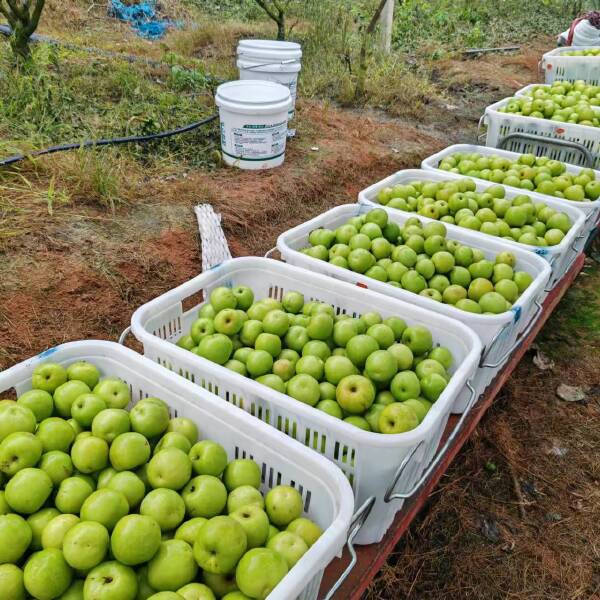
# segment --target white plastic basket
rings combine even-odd
[[[409,496],[416,492],[419,477],[432,471],[442,452],[438,453],[432,465],[428,466],[434,456],[454,403],[470,399],[466,384],[475,372],[481,352],[481,343],[473,332],[459,323],[421,308],[276,261],[262,258],[248,257],[231,260],[166,293],[138,309],[132,317],[132,332],[143,345],[146,356],[209,390],[327,457],[345,472],[354,490],[356,505],[362,505],[371,495],[377,498],[368,520],[357,537],[357,543],[366,544],[380,541],[402,506],[402,501],[385,501],[384,495],[396,471],[409,454],[415,450],[404,470],[401,485]],[[196,296],[200,291],[205,299],[215,286],[249,285],[257,298],[271,297],[280,300],[285,292],[292,290],[303,293],[306,301],[317,300],[332,304],[338,313],[357,315],[377,309],[384,317],[399,315],[410,324],[422,324],[432,330],[435,342],[448,347],[454,356],[456,365],[449,384],[421,424],[414,430],[401,434],[387,435],[364,431],[176,346],[175,342],[189,331],[200,307]],[[193,295],[196,305],[188,310],[183,310],[183,302]]]
[[[492,147],[500,147],[506,136],[519,133],[549,138],[548,142],[530,139],[509,139],[505,144],[505,149],[519,153],[527,153],[540,154],[540,149],[544,149],[544,154],[559,161],[578,165],[582,163],[582,155],[580,151],[570,146],[551,145],[551,140],[563,141],[582,146],[593,156],[593,168],[600,168],[600,128],[593,127],[577,124],[557,122],[550,120],[515,114],[499,112],[500,108],[505,107],[512,99],[506,98],[487,107],[482,118],[483,122],[487,127],[487,134],[486,145]],[[547,143],[551,146],[546,150]]]
[[[484,348],[474,383],[477,395],[483,391],[512,353],[522,338],[522,333],[535,321],[538,314],[538,305],[546,294],[544,287],[549,280],[551,269],[546,261],[532,253],[518,248],[509,247],[504,240],[484,237],[469,230],[461,229],[451,232],[449,237],[469,246],[480,249],[491,261],[502,251],[510,250],[517,258],[516,268],[530,273],[534,278],[532,283],[509,311],[498,315],[487,315],[465,312],[451,305],[438,302],[408,291],[311,257],[298,251],[308,245],[308,236],[312,230],[322,227],[334,229],[345,223],[351,218],[368,212],[372,207],[365,204],[349,204],[334,208],[284,233],[279,237],[277,245],[283,259],[289,263],[312,271],[316,271],[428,309],[456,320],[471,328],[479,337]],[[402,226],[411,215],[387,208],[390,220]],[[453,410],[460,413],[464,407],[462,403],[457,403]]]
[[[456,153],[477,153],[484,156],[494,155],[513,160],[520,158],[521,153],[482,146],[466,144],[456,144],[448,147],[422,161],[421,168],[428,171],[434,171],[445,174],[450,172],[438,169],[439,164],[446,158]],[[595,229],[600,220],[600,200],[585,202],[575,202],[522,189],[502,184],[506,189],[530,196],[536,201],[545,202],[549,198],[564,205],[577,208],[585,214],[585,224],[582,231],[586,235]],[[566,164],[566,171],[574,175],[578,174],[582,167],[569,164]],[[494,185],[493,183],[484,179],[473,178],[476,182],[481,182],[485,185]],[[600,170],[595,171],[596,179],[600,181]]]
[[[169,405],[172,416],[183,416],[191,419],[197,424],[202,437],[209,437],[223,445],[230,458],[253,458],[262,468],[263,492],[279,484],[291,485],[300,491],[304,500],[306,514],[324,529],[324,533],[269,596],[269,600],[316,600],[324,568],[343,548],[352,517],[353,505],[352,492],[343,474],[329,462],[278,432],[258,422],[234,407],[226,404],[212,394],[191,384],[136,353],[115,343],[100,341],[83,341],[64,344],[46,351],[0,373],[0,393],[14,388],[19,395],[31,388],[31,375],[36,366],[49,360],[65,365],[78,360],[87,360],[95,364],[104,375],[118,376],[129,384],[132,396],[132,404],[148,396],[159,397]]]
[[[600,56],[569,56],[565,55],[566,52],[582,50],[589,50],[591,47],[572,46],[557,48],[544,54],[540,63],[540,68],[544,74],[545,82],[550,84],[557,80],[564,80],[572,82],[579,80],[583,80],[592,85],[600,85]]]
[[[510,247],[509,249],[519,248],[539,255],[549,263],[552,269],[550,285],[554,286],[568,270],[585,244],[586,238],[583,232],[585,221],[585,215],[575,207],[559,202],[553,198],[546,196],[542,202],[557,210],[568,214],[573,224],[561,242],[557,246],[541,247],[530,246],[513,241],[479,232],[474,234],[485,238],[500,241]],[[392,187],[397,184],[404,184],[414,181],[425,180],[438,182],[454,179],[463,179],[464,176],[443,171],[427,171],[415,169],[400,171],[360,192],[359,197],[359,202],[372,206],[380,206],[377,200],[377,195],[380,190],[386,187]],[[424,222],[431,222],[432,220],[417,214],[405,212],[394,209],[388,209],[401,214],[417,217]],[[453,237],[456,232],[465,231],[465,228],[450,224],[445,224]],[[511,199],[520,194],[528,194],[523,190],[516,192],[507,187],[506,198]],[[474,180],[476,184],[477,191],[482,192],[493,184],[480,182]]]

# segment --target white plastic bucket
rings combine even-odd
[[[287,134],[288,111],[292,102],[289,89],[277,83],[258,80],[245,80],[225,83],[218,87],[215,100],[220,112],[221,143],[224,161],[230,165],[252,170],[273,168],[284,163]]]
[[[290,120],[294,117],[298,78],[301,67],[302,50],[300,44],[292,42],[267,40],[250,40],[240,40],[237,49],[237,66],[239,70],[240,80],[253,80],[260,79],[279,83],[289,88],[292,99],[292,105],[289,110],[288,116]]]

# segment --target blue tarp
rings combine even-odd
[[[108,11],[109,15],[123,21],[129,22],[139,35],[144,38],[153,40],[162,38],[169,27],[178,26],[175,22],[161,19],[157,13],[155,6],[155,0],[145,0],[132,5],[125,4],[120,0],[111,0]]]

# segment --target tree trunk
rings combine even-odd
[[[10,38],[10,42],[11,48],[17,60],[23,60],[28,61],[31,57],[31,52],[29,44],[29,35],[26,34],[21,26],[17,25]]]
[[[285,12],[279,12],[277,23],[278,30],[277,35],[277,40],[281,41],[285,41],[286,37],[285,26]]]
[[[37,28],[45,4],[45,0],[0,0],[0,14],[6,18],[12,30],[12,34],[10,38],[10,44],[17,61],[28,60],[31,58],[31,52],[29,46],[29,40]]]
[[[380,19],[380,50],[388,55],[391,51],[391,46],[393,30],[394,8],[395,0],[388,0],[382,12]]]

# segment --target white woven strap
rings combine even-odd
[[[221,226],[221,216],[215,212],[210,204],[200,204],[195,207],[195,213],[197,218],[201,240],[202,256],[202,268],[203,272],[208,270],[221,263],[232,258],[224,233]]]

